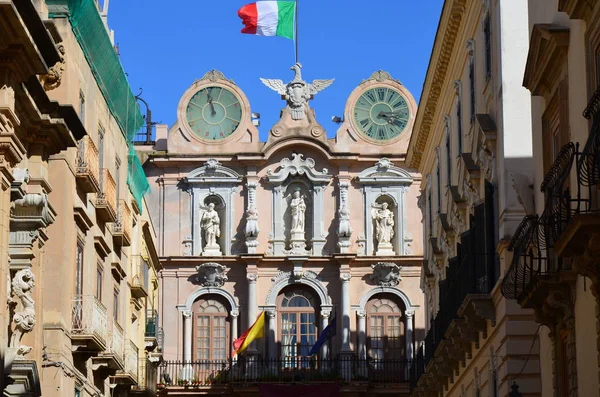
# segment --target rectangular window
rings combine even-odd
[[[447,131],[446,142],[446,155],[447,165],[446,163],[447,171],[447,186],[450,186],[452,181],[452,166],[451,135],[451,131],[449,130]]]
[[[82,123],[83,124],[85,124],[85,97],[82,91],[80,91],[79,96],[79,116]]]
[[[463,125],[462,116],[462,105],[461,101],[462,99],[459,95],[458,99],[456,113],[457,111],[457,138],[458,154],[461,155],[463,151],[463,134],[462,123]]]
[[[116,286],[113,291],[113,313],[114,321],[119,324],[119,295],[120,295],[118,286],[117,288]]]
[[[97,266],[96,277],[96,297],[98,301],[102,302],[102,295],[103,281],[103,277],[104,273],[102,264],[98,262]]]
[[[486,79],[489,79],[491,77],[492,69],[492,65],[491,32],[491,18],[489,12],[484,19],[483,29],[485,46],[485,65]]]
[[[476,107],[475,86],[475,62],[476,61],[472,60],[469,65],[469,71],[470,93],[470,111],[469,115],[471,122],[474,119],[476,110],[475,107]]]
[[[83,293],[83,267],[84,255],[83,246],[78,243],[76,249],[76,276],[75,295],[80,297]]]

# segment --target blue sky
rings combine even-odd
[[[135,95],[143,87],[143,98],[150,104],[154,120],[170,126],[175,122],[177,105],[182,94],[195,80],[211,69],[220,70],[244,91],[250,102],[252,111],[261,113],[260,138],[265,140],[272,125],[278,121],[280,109],[286,105],[278,95],[260,83],[259,77],[278,78],[288,82],[294,75],[289,69],[294,63],[294,46],[291,40],[278,37],[262,37],[240,33],[242,25],[236,11],[250,0],[171,0],[114,0],[110,3],[109,24],[115,31],[115,42],[119,47],[122,62]],[[425,76],[441,10],[443,0],[393,0],[347,1],[299,0],[299,56],[305,80],[336,78],[334,84],[316,96],[312,102],[317,118],[327,131],[328,137],[335,136],[337,125],[331,122],[331,116],[342,115],[347,97],[358,84],[378,69],[386,70],[407,87],[418,102]]]

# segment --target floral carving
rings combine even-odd
[[[21,304],[20,310],[16,311],[13,316],[12,321],[14,325],[10,341],[10,347],[18,349],[17,354],[21,357],[30,352],[32,348],[28,346],[21,345],[21,340],[24,334],[31,331],[35,324],[35,303],[32,296],[32,291],[35,285],[35,277],[30,269],[22,269],[15,274],[11,284],[11,298],[10,302],[14,305],[18,305],[17,299],[19,299]]]

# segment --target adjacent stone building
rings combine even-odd
[[[531,93],[533,144],[533,172],[516,184],[519,196],[527,211],[508,246],[514,255],[503,281],[503,294],[525,308],[532,310],[539,325],[540,360],[542,396],[599,396],[600,310],[598,277],[600,273],[598,246],[599,220],[598,211],[600,112],[600,3],[596,1],[560,0],[545,1],[529,0],[529,47],[523,84]]]
[[[162,333],[157,324],[159,260],[157,256],[154,229],[143,197],[148,185],[132,145],[133,136],[142,125],[143,120],[115,52],[106,22],[107,0],[102,11],[95,0],[35,1],[0,1],[0,168],[2,177],[0,211],[0,299],[7,304],[0,305],[0,357],[2,361],[0,383],[4,396],[111,396],[135,393],[153,395],[156,389],[158,365],[161,359]]]
[[[528,396],[552,395],[541,390],[538,330],[533,311],[522,308],[502,295],[501,277],[511,265],[510,238],[519,235],[519,222],[532,208],[532,203],[519,195],[519,188],[528,189],[533,174],[531,105],[530,94],[522,85],[527,58],[528,28],[528,3],[523,1],[465,0],[446,0],[444,5],[412,137],[408,149],[407,164],[422,173],[420,205],[424,226],[424,262],[421,281],[425,294],[426,338],[416,357],[417,374],[411,395],[424,397],[455,396],[507,397],[512,391],[513,382],[517,382],[520,392]]]
[[[256,394],[258,384],[298,381],[313,383],[340,382],[345,392],[366,391],[408,393],[409,362],[416,342],[422,339],[425,316],[419,283],[422,259],[421,222],[416,204],[421,178],[405,161],[405,155],[416,113],[416,102],[404,86],[381,70],[360,83],[348,99],[339,130],[329,139],[308,105],[313,96],[331,84],[332,80],[303,81],[300,64],[295,64],[292,82],[263,78],[263,82],[287,102],[280,119],[270,130],[267,141],[261,143],[252,116],[250,101],[239,86],[216,70],[209,72],[183,93],[177,111],[178,121],[171,127],[157,125],[156,141],[144,166],[153,188],[148,198],[156,230],[161,261],[159,318],[166,333],[161,383],[171,395],[196,387],[204,392],[237,395],[247,389]],[[232,341],[266,311],[265,334],[243,355],[231,359]],[[308,355],[320,334],[335,319],[335,335],[314,355]],[[266,88],[265,95],[275,95]]]

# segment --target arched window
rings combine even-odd
[[[207,360],[216,361],[226,361],[230,353],[229,330],[230,328],[228,319],[229,315],[227,306],[217,297],[208,296],[195,302],[193,307],[194,317],[194,360],[199,361]]]
[[[285,360],[293,359],[290,363],[307,356],[316,341],[317,337],[316,310],[316,301],[312,292],[307,289],[299,287],[291,287],[293,288],[284,289],[278,299],[278,311],[280,314],[280,324],[279,335],[281,358]]]
[[[366,308],[367,312],[367,353],[369,358],[375,360],[398,360],[405,358],[405,316],[403,316],[403,309],[397,302],[394,296],[382,294],[373,297],[368,303]]]

